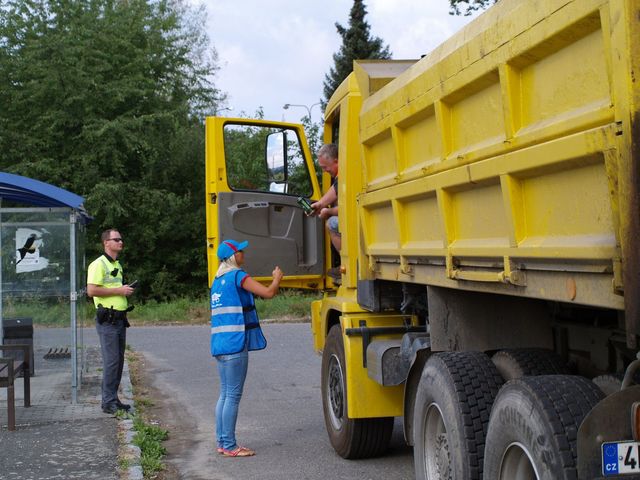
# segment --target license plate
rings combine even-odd
[[[602,444],[602,467],[604,476],[608,476],[630,474],[640,474],[640,442],[611,442]]]

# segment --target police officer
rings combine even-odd
[[[126,316],[128,309],[127,297],[134,293],[134,288],[123,284],[123,269],[117,258],[123,248],[123,238],[116,229],[109,229],[102,233],[101,238],[103,245],[104,253],[89,265],[87,279],[87,294],[92,297],[97,310],[96,319],[96,327],[100,340],[103,365],[102,396],[102,409],[104,413],[113,414],[120,410],[129,410],[130,406],[121,402],[117,394],[123,370],[126,339],[126,329],[129,325]]]

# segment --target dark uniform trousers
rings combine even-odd
[[[124,356],[126,341],[126,329],[124,321],[120,320],[113,324],[107,323],[99,324],[96,320],[96,326],[100,341],[103,364],[102,399],[102,408],[112,405],[116,405],[118,398],[117,394],[122,375],[124,363]]]

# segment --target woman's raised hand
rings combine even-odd
[[[276,266],[273,271],[272,274],[274,280],[279,284],[284,274],[283,273],[279,266]]]

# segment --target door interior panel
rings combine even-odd
[[[297,203],[295,197],[278,193],[240,192],[221,192],[218,198],[219,231],[224,232],[221,241],[231,238],[238,241],[249,240],[249,246],[245,253],[245,266],[248,273],[256,277],[271,276],[274,267],[278,265],[287,276],[298,275],[319,275],[323,273],[323,266],[317,252],[323,252],[323,223],[318,217],[307,217]]]

